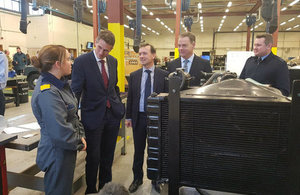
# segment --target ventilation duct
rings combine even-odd
[[[136,31],[134,40],[134,44],[133,48],[136,53],[138,53],[139,50],[139,46],[141,41],[141,22],[142,16],[141,14],[142,4],[141,0],[137,0],[136,5]]]
[[[19,28],[22,33],[27,34],[27,14],[28,4],[26,0],[21,0],[21,17],[20,26]]]
[[[73,8],[74,12],[74,20],[77,22],[82,22],[82,0],[74,0]]]

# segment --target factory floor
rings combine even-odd
[[[112,181],[124,185],[127,189],[132,182],[133,176],[131,168],[133,161],[133,152],[134,154],[133,145],[132,134],[131,129],[126,129],[127,135],[127,151],[126,155],[121,155],[118,151],[115,153],[115,157],[112,169],[113,177]],[[10,149],[6,149],[7,171],[20,172],[35,164],[35,161],[37,149],[35,149],[29,152]],[[29,99],[29,103],[24,103],[17,107],[12,103],[6,105],[5,119],[9,122],[9,126],[12,126],[14,121],[18,120],[25,124],[35,121],[35,119],[32,113],[30,103],[30,97]],[[158,194],[151,185],[151,180],[150,182],[145,175],[143,183],[137,191],[132,194],[141,195],[156,195]],[[77,178],[84,174],[85,159],[85,153],[83,152],[78,153],[77,162],[74,178]],[[18,187],[9,191],[9,195],[41,195],[45,193],[19,187]],[[183,187],[179,190],[181,195],[200,195],[194,188]],[[202,194],[217,195],[234,195],[230,193],[219,192],[213,191],[206,191]],[[84,183],[79,190],[73,194],[77,195],[83,195],[86,187]],[[168,194],[168,186],[164,184],[161,194]],[[146,175],[146,163],[144,163],[144,172]],[[43,177],[42,171],[36,175]]]

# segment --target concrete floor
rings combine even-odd
[[[132,171],[131,169],[133,161],[133,143],[131,134],[131,129],[126,129],[127,133],[130,136],[127,140],[127,155],[120,155],[120,152],[116,152],[114,163],[112,168],[113,170],[113,182],[119,183],[123,185],[128,188],[132,181],[133,177]],[[8,171],[21,172],[35,163],[37,148],[29,152],[9,149],[6,149],[7,165]],[[8,121],[8,126],[12,126],[17,123],[20,124],[24,124],[36,121],[33,115],[31,110],[30,103],[21,104],[18,108],[12,103],[6,105],[5,119]],[[134,194],[139,195],[156,195],[158,194],[153,188],[150,181],[145,175],[144,179],[143,184]],[[84,173],[85,159],[85,152],[79,152],[77,159],[77,164],[74,176],[75,179]],[[43,192],[17,187],[9,192],[9,195],[40,195],[44,194]],[[183,187],[179,190],[181,195],[196,195],[200,194],[193,188]],[[228,195],[233,194],[229,193],[212,191],[204,191],[211,195]],[[84,184],[74,195],[83,195],[85,191],[86,186]],[[161,194],[168,194],[167,185],[164,185]],[[39,172],[38,176],[43,176],[43,172]],[[146,174],[146,163],[144,163],[144,169]]]

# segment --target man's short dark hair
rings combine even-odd
[[[266,40],[264,41],[265,45],[267,45],[271,43],[272,45],[273,43],[273,38],[271,34],[266,33],[266,34],[257,35],[256,38],[258,39],[263,38]]]
[[[152,54],[156,54],[156,50],[153,45],[152,45],[148,43],[144,43],[139,45],[141,46],[138,48],[147,47],[145,46],[150,46],[150,50]]]
[[[19,45],[18,47],[17,45],[17,49],[20,49]]]
[[[115,37],[113,33],[111,31],[107,30],[101,30],[99,34],[96,39],[96,42],[100,41],[101,39],[107,43],[109,45],[114,46],[115,42]]]
[[[181,38],[188,37],[191,43],[195,43],[196,39],[194,34],[190,32],[186,32],[181,34],[180,35]]]

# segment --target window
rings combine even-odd
[[[0,3],[0,8],[2,8],[13,11],[18,12],[20,12],[20,0],[1,0]]]

